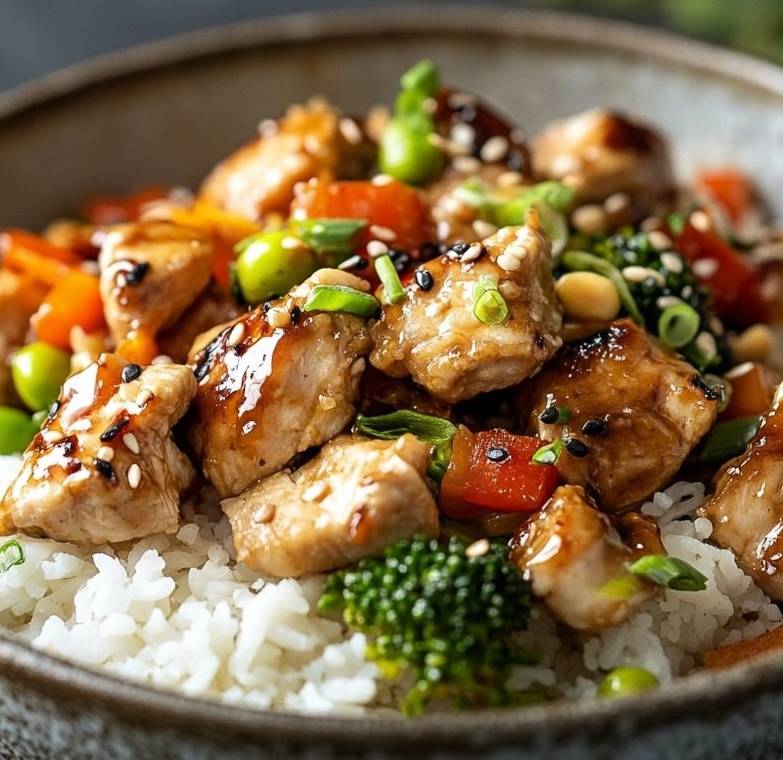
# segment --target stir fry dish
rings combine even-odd
[[[45,650],[158,686],[264,708],[318,711],[398,708],[412,716],[429,709],[498,707],[580,696],[616,697],[654,687],[697,669],[730,665],[781,647],[779,602],[783,600],[783,441],[775,331],[783,319],[783,233],[766,223],[765,208],[748,178],[733,168],[706,168],[688,187],[676,182],[666,140],[654,127],[600,108],[553,122],[531,137],[476,95],[442,85],[433,62],[421,61],[403,74],[396,102],[358,118],[316,98],[260,125],[258,134],[215,167],[197,191],[153,186],[127,197],[97,197],[39,234],[14,228],[0,231],[0,458],[8,485],[0,505],[0,625]]]

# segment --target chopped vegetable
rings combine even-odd
[[[3,543],[0,547],[0,574],[7,572],[11,567],[25,563],[26,556],[23,546],[17,540],[13,539]]]
[[[411,676],[414,684],[402,698],[401,708],[407,715],[419,715],[432,699],[450,700],[460,706],[500,706],[515,700],[506,685],[512,665],[537,661],[515,643],[512,636],[527,627],[530,609],[529,586],[522,574],[506,560],[506,547],[501,543],[487,544],[485,553],[471,556],[460,539],[452,537],[446,545],[423,537],[399,542],[385,549],[383,557],[364,559],[356,567],[331,574],[317,606],[321,612],[340,611],[346,624],[370,636],[366,656],[378,664],[386,678],[395,679]]]
[[[283,295],[310,276],[318,267],[318,262],[313,252],[302,240],[286,230],[259,233],[243,240],[235,246],[238,257],[236,263],[236,274],[243,297],[249,304],[258,304],[275,297]]]
[[[14,269],[15,257],[22,252],[30,252],[69,266],[77,266],[81,261],[81,257],[69,249],[54,245],[45,239],[20,229],[5,229],[0,234],[0,261]]]
[[[0,455],[9,455],[21,453],[25,450],[38,431],[40,426],[35,424],[31,417],[21,410],[5,406],[0,406]]]
[[[388,414],[371,417],[358,414],[354,427],[357,432],[373,437],[385,439],[397,439],[408,432],[423,441],[434,445],[428,474],[435,480],[440,482],[448,466],[451,455],[452,440],[458,429],[449,420],[409,410],[399,410]]]
[[[660,586],[679,591],[703,591],[706,587],[706,577],[686,562],[680,559],[664,555],[645,555],[631,564],[628,569],[634,574],[645,578]]]
[[[388,253],[376,258],[374,262],[376,272],[383,287],[383,299],[385,303],[392,304],[396,303],[405,298],[405,290],[395,267],[394,263]]]
[[[457,520],[472,520],[489,510],[504,512],[527,512],[537,510],[549,499],[559,480],[558,470],[550,464],[538,464],[531,461],[533,456],[540,446],[540,441],[536,438],[513,434],[501,429],[472,433],[462,426],[453,438],[451,461],[441,484],[439,503],[445,514]]]
[[[294,221],[293,225],[295,230],[305,243],[318,254],[332,259],[324,263],[335,266],[354,250],[358,233],[367,226],[367,221],[362,219],[325,219],[307,219]]]
[[[699,330],[700,316],[696,310],[683,302],[666,308],[662,312],[658,321],[658,335],[665,344],[671,348],[676,349],[684,347],[695,338]]]
[[[773,386],[766,368],[759,362],[749,362],[733,369],[725,375],[725,379],[731,390],[727,405],[722,414],[724,420],[736,419],[743,417],[756,417],[768,411],[772,405],[773,393]]]
[[[143,366],[149,365],[155,357],[159,355],[158,345],[153,335],[147,331],[143,330],[136,330],[130,332],[125,339],[121,340],[118,344],[115,352],[126,361]]]
[[[704,664],[710,668],[722,668],[729,667],[783,648],[783,627],[778,627],[753,639],[738,642],[705,652],[703,656]]]
[[[35,342],[22,347],[12,355],[10,362],[13,381],[17,394],[32,412],[46,409],[58,398],[60,388],[70,372],[70,356],[65,352],[44,342]]]
[[[377,315],[380,305],[375,297],[367,293],[350,287],[337,285],[332,286],[320,285],[315,287],[302,308],[306,312],[314,311],[335,312],[343,312],[366,318]]]
[[[165,199],[168,195],[168,189],[157,186],[152,186],[127,196],[106,196],[90,200],[83,205],[83,214],[92,225],[103,226],[138,220],[145,205],[154,201]]]
[[[565,443],[560,439],[540,447],[533,454],[531,461],[536,464],[543,465],[552,465],[556,464],[561,454],[565,447]]]
[[[619,667],[609,672],[599,685],[598,694],[604,698],[614,698],[632,695],[648,689],[657,687],[659,683],[658,679],[651,673],[643,668],[633,667]]]
[[[405,90],[415,90],[420,92],[429,97],[436,96],[439,86],[439,78],[436,66],[430,59],[424,59],[418,62],[403,74],[400,80],[401,87]]]
[[[718,465],[742,453],[758,431],[761,423],[761,418],[756,415],[720,422],[714,426],[707,438],[699,458],[703,464],[712,465]]]
[[[741,222],[746,213],[754,206],[754,191],[752,186],[745,175],[737,170],[728,168],[703,171],[697,178],[696,185],[702,189],[725,210],[731,220],[735,224]]]
[[[499,291],[497,280],[484,274],[473,287],[473,314],[480,321],[486,324],[493,325],[501,324],[508,319],[509,311],[506,301]]]
[[[68,272],[49,292],[37,312],[30,321],[38,338],[62,349],[69,350],[71,346],[70,339],[72,328],[79,327],[87,334],[105,331],[105,321],[98,277],[74,268]]]

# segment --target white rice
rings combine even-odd
[[[0,576],[0,624],[42,650],[149,685],[253,707],[313,713],[354,712],[391,702],[391,693],[375,666],[364,659],[365,639],[314,612],[323,579],[268,581],[235,563],[229,527],[224,519],[213,523],[205,515],[192,515],[175,536],[155,536],[131,544],[88,548],[18,536],[28,559]],[[520,688],[538,688],[570,698],[593,697],[605,672],[620,665],[644,666],[665,683],[694,669],[700,652],[726,643],[752,638],[781,624],[781,612],[738,566],[731,552],[704,543],[713,528],[708,520],[692,515],[705,496],[702,484],[677,483],[643,506],[642,511],[657,518],[667,552],[692,564],[708,578],[706,591],[692,593],[668,591],[647,603],[623,625],[592,635],[565,634],[541,606],[522,641],[542,658],[537,666],[516,668],[510,685]],[[19,458],[0,456],[0,494],[18,469]]]

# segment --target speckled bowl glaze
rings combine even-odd
[[[531,131],[555,117],[599,104],[622,108],[653,121],[672,136],[678,167],[684,175],[700,165],[730,163],[746,168],[759,183],[774,210],[783,217],[783,70],[741,56],[629,26],[571,16],[461,6],[294,16],[210,31],[104,58],[63,72],[0,97],[0,223],[38,227],[54,216],[74,210],[83,196],[97,192],[124,191],[152,181],[195,185],[213,163],[252,133],[260,117],[280,114],[288,103],[318,92],[356,113],[394,94],[398,72],[424,55],[437,60],[447,80],[486,96]],[[773,758],[783,751],[783,658],[772,658],[742,669],[697,675],[646,695],[617,702],[566,703],[499,712],[432,715],[413,721],[371,715],[356,719],[261,713],[159,692],[84,670],[0,635],[0,755],[4,758],[375,758],[559,758]]]

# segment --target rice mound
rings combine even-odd
[[[212,521],[202,514],[191,514],[175,536],[158,535],[129,544],[88,548],[20,536],[27,560],[0,576],[0,624],[35,647],[82,664],[160,688],[257,708],[313,713],[353,713],[393,703],[392,689],[380,679],[378,668],[364,659],[366,639],[317,614],[314,607],[323,587],[323,578],[266,580],[236,562],[227,519]],[[540,605],[535,608],[533,622],[519,640],[542,657],[538,665],[515,668],[510,686],[574,698],[593,697],[605,672],[622,664],[648,668],[663,684],[694,669],[701,651],[756,636],[780,625],[781,611],[738,566],[731,552],[704,543],[713,528],[708,520],[692,516],[705,496],[702,483],[677,483],[641,508],[658,520],[666,551],[692,564],[708,578],[706,591],[691,593],[668,590],[642,607],[625,624],[592,635],[564,631]],[[18,470],[19,457],[0,457],[0,493]]]

